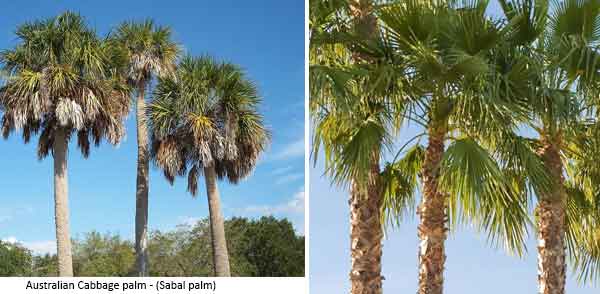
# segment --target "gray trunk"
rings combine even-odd
[[[210,218],[210,223],[212,238],[212,242],[213,258],[215,275],[219,277],[230,277],[230,270],[224,225],[224,221],[220,206],[219,192],[217,186],[217,176],[213,165],[204,169]]]
[[[148,209],[148,181],[149,165],[148,142],[148,133],[145,114],[144,86],[143,83],[138,88],[138,95],[136,105],[137,138],[138,148],[137,174],[136,185],[136,207],[135,232],[136,268],[138,276],[148,276],[149,272],[147,246]]]
[[[62,129],[56,130],[53,147],[54,169],[54,185],[55,207],[55,218],[56,232],[59,276],[64,277],[73,277],[73,272],[71,246],[69,227],[68,189],[67,164],[67,144],[65,131]]]

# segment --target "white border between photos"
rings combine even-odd
[[[304,120],[305,126],[305,133],[304,137],[305,149],[305,170],[304,174],[305,186],[304,190],[305,196],[304,214],[305,226],[305,283],[306,293],[310,293],[310,240],[309,236],[310,229],[309,214],[310,208],[310,197],[309,193],[310,187],[309,179],[310,159],[310,134],[309,130],[310,126],[309,119],[309,59],[309,31],[308,26],[309,18],[309,1],[305,0],[304,22],[305,26],[304,52],[305,56],[304,61],[304,70],[305,80],[304,84],[305,104],[305,116]]]

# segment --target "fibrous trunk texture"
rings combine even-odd
[[[349,2],[350,13],[352,15],[355,34],[365,41],[377,38],[378,34],[377,18],[374,13],[374,5],[373,0],[353,0]],[[371,62],[372,58],[368,54],[364,54],[359,52],[353,52],[353,60]]]
[[[207,194],[209,208],[210,222],[212,240],[213,260],[215,275],[219,277],[227,277],[231,276],[230,271],[229,260],[224,225],[224,219],[221,211],[219,195],[217,184],[217,179],[214,166],[209,166],[204,169]]]
[[[566,199],[562,174],[563,169],[559,151],[557,147],[558,144],[554,144],[548,140],[542,139],[543,147],[539,151],[546,168],[550,175],[554,185],[552,192],[541,195],[536,211],[538,222],[538,272],[539,294],[565,294],[566,269],[565,256],[565,221]]]
[[[136,191],[135,247],[136,251],[136,268],[138,276],[148,276],[149,274],[147,243],[148,213],[148,178],[149,168],[148,133],[146,121],[145,106],[145,84],[141,82],[138,88],[138,95],[136,103],[137,142],[138,146]]]
[[[55,134],[53,146],[54,170],[54,185],[55,207],[55,218],[58,260],[59,276],[64,277],[72,277],[73,275],[71,244],[69,229],[68,187],[67,158],[67,149],[68,145],[65,130],[59,128]]]
[[[355,33],[362,38],[375,38],[377,35],[377,18],[373,12],[374,10],[374,5],[373,0],[354,0],[350,2],[349,8],[353,18]]]
[[[447,236],[446,219],[446,194],[439,190],[438,186],[439,176],[439,169],[444,150],[444,130],[433,129],[429,131],[429,139],[422,170],[423,189],[422,200],[418,210],[420,218],[420,222],[418,226],[418,236],[420,241],[419,248],[419,294],[439,294],[443,293],[444,265],[446,258],[444,244]]]
[[[366,185],[358,185],[358,179],[352,179],[350,194],[351,250],[351,268],[350,277],[352,294],[381,294],[383,277],[381,273],[382,241],[383,236],[380,209],[382,199],[379,184],[379,150],[373,150],[371,154],[371,160],[369,174]],[[377,19],[373,12],[374,8],[373,0],[351,0],[349,4],[350,12],[352,16],[355,34],[363,40],[375,39],[378,35]],[[372,62],[370,55],[353,52],[353,59],[358,62]]]
[[[368,181],[366,185],[366,190],[360,188],[356,181],[352,181],[350,195],[351,249],[351,268],[350,277],[352,294],[382,294],[381,258],[382,254],[382,239],[383,235],[380,212],[381,198],[379,183],[379,159],[378,155],[375,151],[371,157],[371,165]]]

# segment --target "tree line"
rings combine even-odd
[[[54,161],[54,197],[58,266],[60,276],[73,276],[71,239],[69,229],[68,186],[68,145],[74,139],[84,158],[89,156],[92,145],[97,146],[104,140],[112,144],[118,144],[125,134],[124,119],[130,111],[135,110],[137,135],[137,164],[135,230],[136,271],[138,276],[149,275],[148,236],[148,220],[149,166],[152,161],[162,170],[167,180],[172,184],[176,177],[187,177],[188,191],[193,195],[197,195],[197,181],[200,176],[204,177],[207,188],[215,275],[230,276],[230,267],[217,182],[223,180],[236,184],[252,173],[259,156],[270,142],[270,132],[265,128],[262,114],[257,111],[262,99],[255,84],[238,65],[208,56],[181,55],[182,47],[173,40],[170,27],[155,24],[152,20],[123,22],[104,36],[99,36],[94,28],[90,27],[82,15],[68,11],[57,16],[31,21],[16,27],[16,46],[0,51],[0,61],[4,77],[0,89],[1,127],[4,138],[15,132],[21,132],[25,143],[29,142],[34,135],[38,137],[37,155],[40,160],[50,155]],[[136,107],[130,109],[132,96]]]
[[[273,217],[263,217],[257,220],[235,217],[224,222],[231,264],[231,275],[236,276],[261,277],[297,277],[304,276],[304,237],[297,234],[288,219],[277,219]],[[192,225],[181,225],[171,231],[153,231],[149,234],[148,245],[148,255],[150,260],[149,275],[161,277],[168,276],[174,277],[183,276],[209,276],[213,274],[213,263],[209,219],[203,219]],[[72,240],[73,248],[73,269],[76,276],[104,277],[108,276],[125,277],[137,275],[134,243],[115,234],[103,234],[93,231],[84,235],[79,239]],[[36,255],[19,243],[0,242],[0,276],[20,276],[51,277],[58,276],[58,259],[56,254]]]
[[[314,124],[313,155],[324,157],[326,172],[333,182],[349,189],[351,224],[351,293],[382,293],[381,241],[387,224],[391,230],[416,211],[418,218],[418,294],[442,294],[444,287],[445,242],[448,232],[461,225],[468,224],[487,236],[490,243],[518,256],[526,254],[525,242],[532,227],[537,240],[539,294],[564,294],[568,263],[581,282],[592,282],[600,277],[600,136],[600,2],[593,0],[498,0],[499,14],[489,14],[490,0],[412,0],[392,1],[350,0],[311,0],[309,14],[310,54],[310,113]],[[407,126],[418,130],[417,135],[406,140],[400,138]]]

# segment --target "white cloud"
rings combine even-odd
[[[57,252],[56,247],[56,241],[52,240],[47,240],[49,241],[42,241],[24,242],[23,245],[29,249],[35,254],[40,255],[50,254],[54,254]]]
[[[303,137],[298,140],[295,141],[288,144],[281,150],[277,153],[275,153],[272,157],[273,160],[283,160],[298,157],[303,157],[305,154],[305,148],[304,139]]]
[[[288,214],[292,213],[297,214],[304,214],[305,193],[303,189],[293,195],[292,199],[287,202],[279,204],[273,205],[269,205],[249,206],[243,209],[245,213],[255,213],[264,215],[283,214]]]
[[[289,166],[278,168],[273,170],[272,173],[274,175],[280,175],[285,174],[292,170],[293,168],[290,164]]]
[[[291,199],[283,203],[271,205],[258,205],[248,206],[242,209],[240,213],[243,215],[252,217],[273,215],[279,217],[285,217],[292,223],[297,233],[304,235],[305,201],[305,196],[304,187],[299,191],[292,195]]]
[[[17,238],[13,236],[8,236],[10,237],[4,238],[3,237],[2,242],[11,243],[9,244],[14,244],[18,243]]]
[[[18,243],[27,248],[31,250],[34,254],[39,255],[50,254],[54,254],[57,252],[56,247],[56,242],[53,240],[43,241],[21,242],[17,238],[13,236],[8,236],[10,237],[3,238],[2,241],[7,243],[16,244]]]
[[[194,217],[186,216],[184,217],[179,217],[179,225],[194,226],[199,221],[203,219],[199,217]]]
[[[304,228],[305,196],[304,187],[302,187],[287,200],[271,205],[252,205],[244,207],[232,207],[228,209],[223,205],[225,216],[230,217],[235,216],[253,218],[272,215],[279,218],[286,217],[292,224],[296,232],[302,235],[304,234]],[[202,219],[201,217],[185,216],[178,217],[178,223],[181,225],[193,224]]]
[[[279,184],[278,185],[287,183],[295,181],[304,178],[304,173],[293,173],[291,174],[283,175],[276,180],[275,184]]]
[[[305,194],[304,190],[297,192],[294,196],[292,200],[287,203],[287,208],[293,212],[299,213],[300,214],[304,214],[305,208]]]

